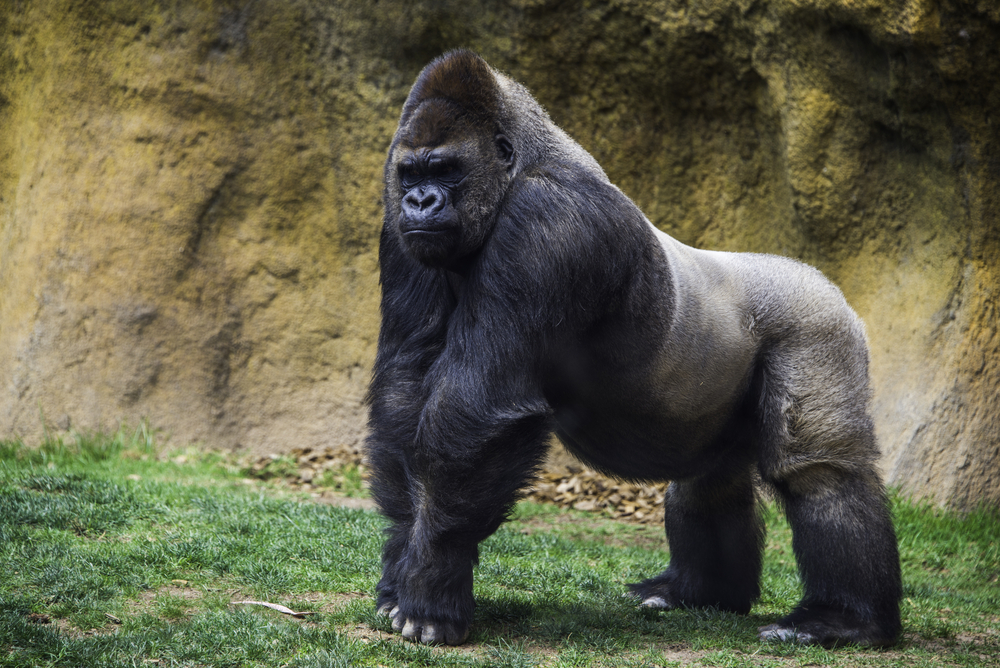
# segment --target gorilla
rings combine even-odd
[[[669,564],[662,574],[629,586],[642,606],[662,609],[704,606],[746,614],[760,594],[764,526],[755,504],[759,485],[773,489],[790,523],[805,596],[789,615],[759,630],[761,639],[823,644],[890,645],[900,633],[901,583],[897,545],[885,491],[876,468],[877,448],[869,414],[868,351],[863,326],[837,288],[812,267],[777,256],[695,250],[658,231],[585,150],[554,124],[528,91],[470,51],[458,50],[437,58],[422,71],[409,93],[385,163],[384,220],[379,249],[382,323],[369,395],[370,433],[366,443],[375,501],[389,521],[375,606],[405,638],[426,643],[460,644],[467,639],[474,611],[473,576],[479,544],[499,527],[542,461],[552,432],[579,458],[602,472],[633,481],[671,481],[665,503]]]

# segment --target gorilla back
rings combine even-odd
[[[472,584],[479,543],[498,528],[544,456],[548,435],[554,431],[576,455],[608,473],[631,479],[672,480],[666,499],[666,532],[672,558],[663,574],[630,586],[642,605],[657,608],[707,605],[746,614],[758,596],[764,530],[756,509],[755,477],[776,490],[791,525],[805,597],[789,615],[761,629],[761,638],[825,644],[891,645],[899,633],[900,572],[893,526],[875,463],[877,453],[868,404],[867,350],[863,327],[837,289],[812,267],[774,256],[712,252],[693,249],[656,230],[583,149],[558,128],[526,90],[468,51],[454,51],[434,61],[419,75],[404,106],[385,166],[385,215],[380,247],[382,325],[369,397],[372,493],[390,521],[376,606],[405,637],[423,642],[458,644],[467,638],[474,611]]]

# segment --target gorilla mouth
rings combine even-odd
[[[404,237],[415,238],[428,238],[452,232],[456,229],[453,224],[429,223],[426,221],[401,221],[399,227],[401,233]]]
[[[404,236],[409,237],[430,237],[443,234],[449,231],[449,228],[440,227],[438,228],[415,228],[406,230],[402,230]]]

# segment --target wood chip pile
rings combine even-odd
[[[611,517],[625,519],[636,522],[657,524],[663,522],[663,501],[668,483],[638,484],[620,481],[603,475],[581,465],[553,466],[550,461],[527,494],[533,501],[554,503],[563,507],[571,507],[577,510],[601,512]]]
[[[353,465],[363,469],[363,453],[360,448],[337,448],[327,447],[323,449],[297,448],[284,455],[271,455],[259,458],[252,462],[248,469],[252,476],[265,479],[282,478],[293,484],[310,484],[324,472],[330,470],[338,471],[348,466]]]
[[[525,494],[528,499],[589,512],[598,512],[608,516],[646,524],[658,524],[663,522],[663,500],[668,483],[638,484],[616,480],[589,469],[561,452],[554,450],[539,476]],[[368,477],[362,449],[358,447],[323,448],[297,448],[284,455],[272,455],[252,460],[246,468],[251,476],[263,479],[282,479],[290,485],[307,490],[325,491],[330,484],[337,487],[338,473],[347,467],[356,466],[363,479]],[[334,475],[325,475],[329,471]]]

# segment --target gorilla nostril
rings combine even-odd
[[[436,193],[427,193],[420,199],[419,206],[421,210],[441,208],[438,206],[439,202],[439,198]]]
[[[417,189],[409,192],[403,199],[403,204],[405,208],[417,213],[427,214],[436,212],[442,208],[444,204],[444,199],[436,189],[425,190],[423,189]]]

